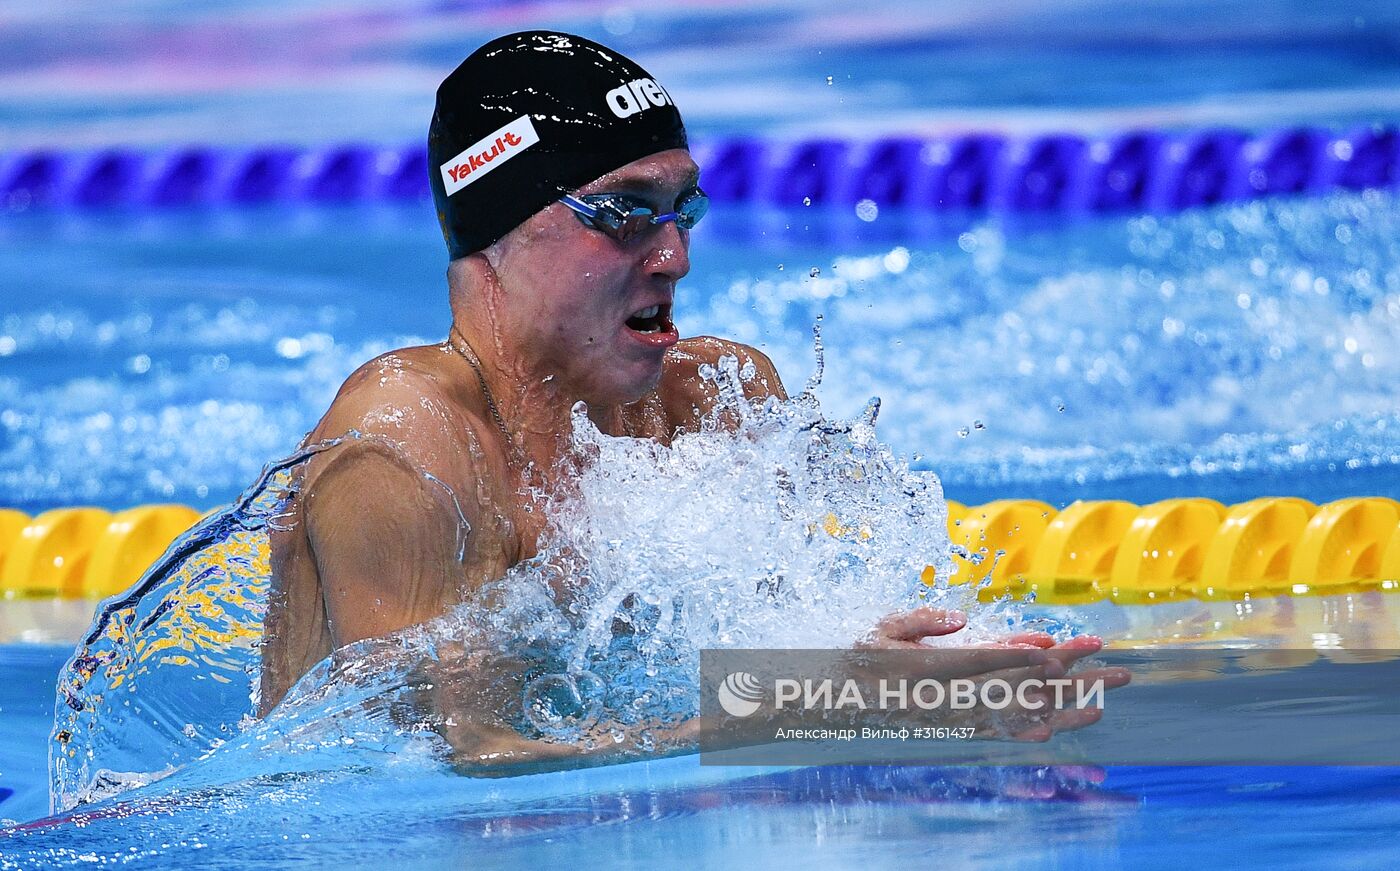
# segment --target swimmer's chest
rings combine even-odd
[[[472,530],[477,540],[470,544],[467,570],[469,587],[500,577],[515,564],[535,557],[548,543],[549,519],[544,501],[530,494],[544,493],[558,499],[568,487],[568,482],[560,479],[558,474],[514,473],[503,469],[504,474],[496,479],[500,483],[483,503],[478,518],[478,529]],[[654,396],[624,409],[621,435],[636,438],[646,438],[668,445],[676,432],[692,421],[678,422],[664,407],[659,398]]]

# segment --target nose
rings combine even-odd
[[[650,240],[645,264],[648,273],[674,282],[678,281],[688,273],[690,266],[688,253],[689,243],[689,231],[681,230],[674,221],[669,221],[656,227]]]

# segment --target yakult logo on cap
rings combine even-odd
[[[454,194],[511,158],[540,141],[529,115],[523,115],[468,147],[440,167],[447,195]]]
[[[605,99],[610,109],[618,118],[626,118],[653,106],[661,106],[671,104],[671,100],[667,92],[651,78],[641,78],[606,92]]]

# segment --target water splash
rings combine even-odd
[[[192,783],[221,771],[280,771],[313,764],[344,765],[366,753],[402,752],[442,760],[450,749],[441,738],[460,726],[487,723],[531,737],[593,745],[630,739],[636,749],[647,750],[651,727],[696,715],[699,651],[727,647],[827,648],[849,646],[889,613],[924,603],[968,609],[973,619],[961,642],[1004,634],[1009,624],[1005,608],[977,606],[974,589],[946,584],[952,573],[941,485],[933,473],[914,471],[875,434],[878,399],[853,421],[827,420],[811,389],[789,400],[749,401],[743,391],[754,370],[728,356],[702,374],[720,399],[698,432],[678,436],[672,444],[603,435],[577,407],[569,461],[577,478],[567,492],[544,497],[551,525],[542,551],[437,620],[339,650],[311,670],[264,721],[252,720],[268,573],[267,528],[281,519],[307,451],[274,466],[237,506],[194,529],[129,595],[108,604],[89,638],[64,672],[53,756],[54,803],[58,809],[135,786],[198,761]],[[924,584],[930,566],[940,584]]]
[[[268,534],[296,489],[295,469],[315,454],[340,443],[331,439],[268,465],[256,483],[232,507],[208,517],[178,539],[132,588],[103,602],[88,633],[60,674],[50,755],[51,805],[56,811],[152,782],[225,742],[256,709],[260,651],[270,573]]]
[[[401,687],[424,677],[472,699],[472,705],[420,706],[409,732],[442,732],[447,719],[491,709],[504,712],[500,722],[527,736],[592,745],[626,738],[645,748],[650,726],[675,722],[698,713],[696,676],[701,649],[849,647],[889,613],[925,603],[969,609],[974,618],[961,643],[1005,634],[1009,617],[1003,608],[976,605],[975,590],[946,584],[952,572],[941,486],[932,473],[914,471],[875,436],[878,399],[851,422],[826,419],[811,389],[790,400],[749,401],[743,389],[754,372],[729,356],[701,371],[719,400],[699,431],[678,436],[672,444],[602,435],[580,405],[574,412],[571,456],[575,481],[565,495],[538,494],[550,519],[547,547],[451,612],[374,647],[372,672],[346,661],[300,683],[271,719],[302,735],[315,734],[345,699],[401,698]],[[446,651],[473,650],[474,666],[457,668]],[[930,567],[945,583],[931,587],[921,581]]]

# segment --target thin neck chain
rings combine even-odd
[[[460,347],[454,340],[448,343],[471,367],[475,373],[484,398],[495,424],[505,439],[507,445],[513,447],[514,442],[485,378],[477,354],[470,344],[455,325],[452,329],[452,333],[461,343]]]

